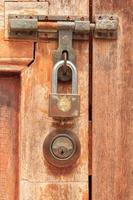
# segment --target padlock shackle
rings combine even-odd
[[[59,68],[63,66],[64,62],[64,60],[62,60],[58,62],[54,65],[52,73],[52,94],[56,94],[57,92],[58,76],[58,72]],[[72,70],[72,92],[73,94],[77,94],[78,90],[78,86],[77,82],[78,84],[77,80],[78,82],[77,77],[77,70],[75,66],[72,62],[68,61],[66,62],[68,63],[66,63],[68,67]]]

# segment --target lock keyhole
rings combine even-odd
[[[66,159],[71,156],[72,156],[72,155],[74,151],[74,146],[72,140],[65,135],[66,136],[60,136],[56,138],[53,142],[51,146],[51,150],[54,156],[60,159]]]
[[[64,154],[64,150],[62,148],[61,154],[63,155]]]
[[[64,146],[60,146],[62,147],[59,147],[59,153],[63,158],[67,153],[68,155],[68,151],[67,148],[64,147]]]

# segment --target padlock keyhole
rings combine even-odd
[[[61,148],[59,151],[59,152],[61,156],[65,155],[65,151],[64,148]]]
[[[64,153],[64,150],[61,150],[61,155],[64,155],[65,151]]]

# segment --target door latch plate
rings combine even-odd
[[[95,17],[95,24],[94,37],[100,39],[116,39],[117,37],[118,22],[118,18],[116,16],[108,15],[98,15],[96,16]]]
[[[88,18],[89,17],[74,17],[68,16],[70,17],[64,16],[65,17],[59,16],[42,16],[37,15],[33,16],[23,15],[9,15],[8,18],[8,31],[8,36],[9,38],[24,39],[35,39],[33,40],[42,39],[54,39],[58,38],[58,32],[61,31],[71,31],[73,35],[72,36],[73,39],[80,40],[88,40],[89,38],[88,32],[93,31],[94,38],[103,39],[117,39],[118,22],[118,18],[117,16],[109,15],[99,15],[95,16],[95,18],[94,23],[91,23]]]
[[[9,27],[8,32],[9,38],[18,39],[31,39],[36,40],[38,38],[38,34],[37,21],[38,21],[37,16],[20,15],[9,15],[9,21],[8,19]]]

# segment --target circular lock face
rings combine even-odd
[[[63,135],[59,135],[55,137],[51,145],[51,149],[50,147],[51,152],[53,155],[54,156],[57,158],[62,159],[67,159],[71,156],[72,156],[75,151],[75,146],[72,140],[71,141],[71,137],[70,137],[65,134],[61,134]]]
[[[51,164],[57,167],[68,167],[72,165],[76,162],[80,155],[80,143],[78,137],[72,132],[67,130],[63,130],[59,129],[50,133],[46,138],[43,145],[43,151],[45,159]]]

